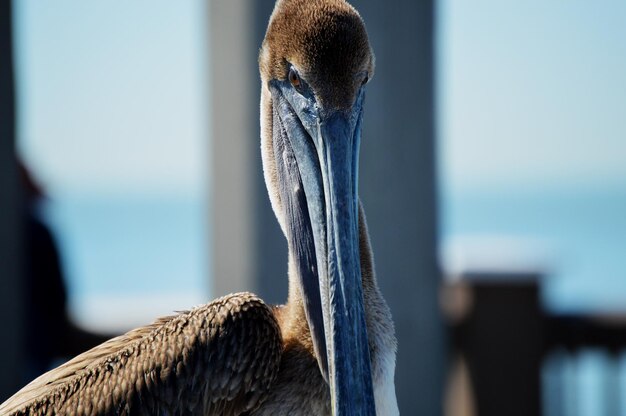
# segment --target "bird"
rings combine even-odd
[[[271,306],[250,292],[231,294],[195,308],[166,317],[101,344],[37,378],[0,406],[1,415],[33,415],[56,414],[89,415],[399,415],[394,383],[395,361],[397,345],[391,312],[378,286],[364,210],[358,195],[358,161],[366,86],[374,74],[375,60],[363,20],[357,10],[344,0],[277,0],[258,56],[261,79],[260,125],[263,173],[272,207],[288,244],[288,297],[285,305]]]

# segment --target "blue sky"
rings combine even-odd
[[[128,191],[192,191],[203,187],[208,158],[206,87],[207,52],[206,7],[201,0],[175,2],[160,0],[89,2],[77,0],[36,1],[22,0],[16,3],[18,72],[20,107],[20,149],[53,190]],[[439,3],[438,60],[440,170],[446,190],[517,186],[597,186],[603,184],[626,186],[626,24],[626,1],[612,0],[591,3],[585,0],[473,1],[444,0]]]
[[[615,186],[626,187],[626,21],[626,2],[615,0],[591,2],[585,0],[465,1],[444,0],[440,2],[438,42],[439,68],[440,170],[449,191],[517,186],[532,188],[548,186],[575,188],[580,187]]]
[[[21,0],[15,3],[20,146],[23,155],[53,192],[112,192],[133,193],[196,192],[204,185],[207,160],[206,58],[205,5],[199,0],[176,2],[161,0],[150,0],[85,2],[81,0],[58,0],[52,1]]]

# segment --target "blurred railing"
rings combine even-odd
[[[626,348],[626,315],[593,315],[577,314],[555,315],[543,310],[540,299],[540,273],[507,273],[473,272],[464,274],[457,279],[447,283],[443,291],[442,302],[449,324],[452,346],[467,371],[471,396],[470,406],[462,406],[464,415],[490,416],[494,415],[523,416],[607,416],[626,414],[626,403],[620,402],[622,386],[626,387],[626,368],[623,353]],[[448,412],[448,416],[457,416],[459,412]],[[459,400],[458,394],[448,400]]]

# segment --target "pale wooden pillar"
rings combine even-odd
[[[2,1],[0,5],[0,319],[2,331],[2,341],[0,347],[0,403],[20,387],[22,370],[22,312],[23,308],[20,276],[21,248],[20,241],[21,221],[17,169],[15,159],[15,109],[12,42],[12,17],[10,1]]]
[[[259,115],[260,83],[257,60],[258,52],[273,5],[271,1],[218,0],[209,2],[210,74],[211,189],[211,231],[212,290],[215,296],[242,290],[253,291],[270,303],[281,303],[286,300],[287,286],[287,246],[271,209],[263,180],[260,151]]]
[[[232,292],[257,289],[253,272],[256,255],[254,237],[254,154],[257,149],[253,135],[256,120],[250,101],[257,87],[250,73],[255,61],[251,38],[252,9],[246,0],[220,0],[209,2],[209,59],[210,117],[211,219],[211,255],[213,295],[219,296]]]

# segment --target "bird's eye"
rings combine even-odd
[[[369,79],[369,75],[366,73],[363,78],[361,86],[362,85],[364,85],[368,83]]]
[[[301,89],[300,88],[302,84],[299,76],[295,70],[294,68],[290,68],[288,76],[288,78],[292,86],[297,89]]]

